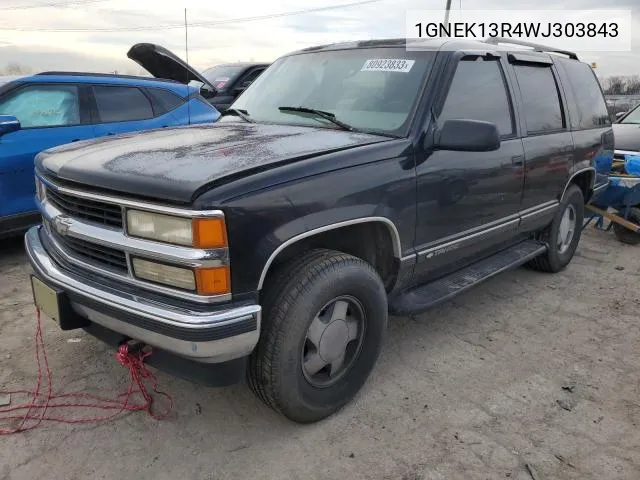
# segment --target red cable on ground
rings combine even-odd
[[[16,390],[4,391],[0,390],[1,394],[30,396],[29,401],[0,408],[0,421],[17,421],[17,427],[0,427],[0,435],[7,435],[34,429],[44,422],[56,422],[68,424],[86,424],[103,422],[114,418],[124,412],[145,411],[153,418],[159,420],[166,418],[173,407],[173,401],[170,395],[159,390],[156,378],[143,362],[152,352],[140,351],[134,354],[129,352],[127,343],[121,344],[115,356],[119,363],[128,369],[130,374],[130,384],[126,391],[113,398],[107,398],[82,392],[54,393],[51,374],[42,333],[40,310],[38,310],[35,337],[35,349],[37,369],[36,384],[34,390]],[[58,410],[84,408],[113,411],[107,415],[83,417],[78,418],[52,415],[49,411]],[[166,409],[159,414],[152,411],[153,398],[147,389],[146,383],[150,384],[153,393],[164,397],[168,404]],[[142,396],[143,402],[133,402],[132,398],[137,394]],[[43,375],[47,388],[43,391]]]

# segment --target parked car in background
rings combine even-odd
[[[270,65],[266,63],[257,63],[253,62],[224,64],[209,68],[201,73],[167,49],[158,45],[146,43],[141,43],[133,46],[128,52],[127,56],[156,76],[161,75],[165,78],[171,78],[178,81],[188,82],[201,88],[201,94],[221,112],[227,109],[235,99]]]
[[[35,193],[33,162],[35,155],[43,150],[73,142],[143,130],[192,124],[212,123],[219,118],[220,113],[200,95],[198,89],[175,81],[158,78],[132,77],[101,74],[57,72],[48,72],[19,78],[0,86],[0,237],[18,233],[40,220],[34,199]]]
[[[202,72],[203,75],[216,89],[219,93],[209,101],[220,111],[226,110],[236,99],[270,64],[261,63],[231,63],[212,67]]]
[[[623,116],[627,114],[632,108],[631,104],[626,103],[622,103],[607,101],[607,109],[610,116],[611,121],[614,122],[618,120]]]
[[[624,160],[626,155],[640,155],[640,104],[627,112],[613,124],[615,143],[615,159]]]

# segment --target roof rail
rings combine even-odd
[[[534,51],[541,52],[562,54],[567,56],[572,59],[579,60],[577,54],[573,52],[559,49],[543,45],[509,38],[499,37],[491,37],[484,40],[484,43],[495,45],[502,44],[509,44],[532,48]]]
[[[47,75],[60,76],[64,75],[67,76],[106,76],[110,77],[119,76],[114,74],[93,72],[66,71],[45,71],[35,74],[41,76],[49,76]]]
[[[173,83],[181,83],[175,80],[161,78],[150,76],[144,76],[128,75],[114,74],[91,72],[56,71],[45,71],[34,74],[37,76],[75,76],[98,77],[103,77],[119,79],[130,79],[144,81],[149,81]]]

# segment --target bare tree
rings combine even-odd
[[[5,67],[5,68],[0,70],[0,72],[6,75],[18,75],[31,73],[31,69],[16,62],[9,62]]]
[[[625,77],[619,76],[613,76],[606,79],[604,85],[606,94],[615,95],[621,95],[625,93],[626,81]]]
[[[630,95],[636,95],[640,94],[640,76],[636,75],[627,78],[626,85],[625,94]]]

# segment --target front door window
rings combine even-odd
[[[22,128],[35,128],[80,125],[80,106],[78,88],[72,85],[30,85],[8,94],[6,98],[0,100],[0,114],[10,115],[14,116],[20,121]]]

